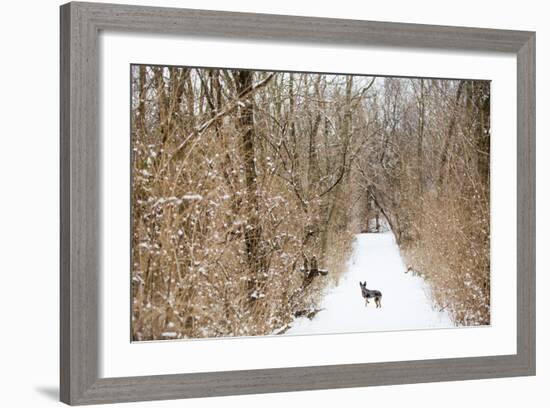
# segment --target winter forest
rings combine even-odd
[[[355,322],[370,322],[371,331],[377,318],[397,330],[423,327],[421,313],[407,324],[399,317],[421,297],[431,313],[444,314],[450,327],[490,325],[490,221],[489,217],[490,81],[408,78],[132,65],[131,70],[131,216],[132,341],[240,336],[298,334],[317,321],[321,333],[323,314],[333,313]],[[359,280],[384,293],[380,310],[363,299]],[[338,301],[327,302],[330,292],[338,290]],[[354,304],[340,313],[339,303]],[[416,290],[414,299],[406,295]]]

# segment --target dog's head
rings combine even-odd
[[[366,288],[366,280],[364,283],[360,282],[359,283],[361,288]]]

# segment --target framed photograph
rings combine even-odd
[[[61,401],[71,405],[182,398],[518,376],[535,375],[535,34],[530,32],[88,3],[69,3],[61,7]]]

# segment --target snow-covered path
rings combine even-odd
[[[398,330],[454,327],[447,313],[434,310],[431,305],[429,289],[423,279],[404,273],[406,269],[400,255],[392,232],[361,234],[356,236],[352,256],[348,263],[348,269],[336,287],[329,288],[321,304],[322,310],[311,320],[305,317],[295,320],[285,334],[314,334]],[[368,289],[376,289],[382,292],[382,308],[376,309],[372,299],[366,308],[360,290],[359,281],[366,281]]]

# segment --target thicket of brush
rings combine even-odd
[[[344,195],[350,190],[348,157],[353,154],[360,132],[351,130],[351,78],[335,77],[329,82],[316,75],[271,74],[240,71],[135,66],[132,71],[133,221],[132,241],[133,285],[132,331],[134,340],[268,334],[285,327],[295,316],[314,311],[322,290],[330,281],[321,271],[330,268],[332,277],[342,270],[353,235],[351,212]]]
[[[387,219],[408,262],[423,273],[431,285],[435,304],[448,309],[457,324],[486,324],[489,320],[489,221],[488,209],[489,96],[488,82],[396,79],[147,66],[132,66],[132,339],[141,340],[270,334],[282,331],[297,316],[315,312],[323,289],[345,269],[354,234],[360,232],[375,214]]]

